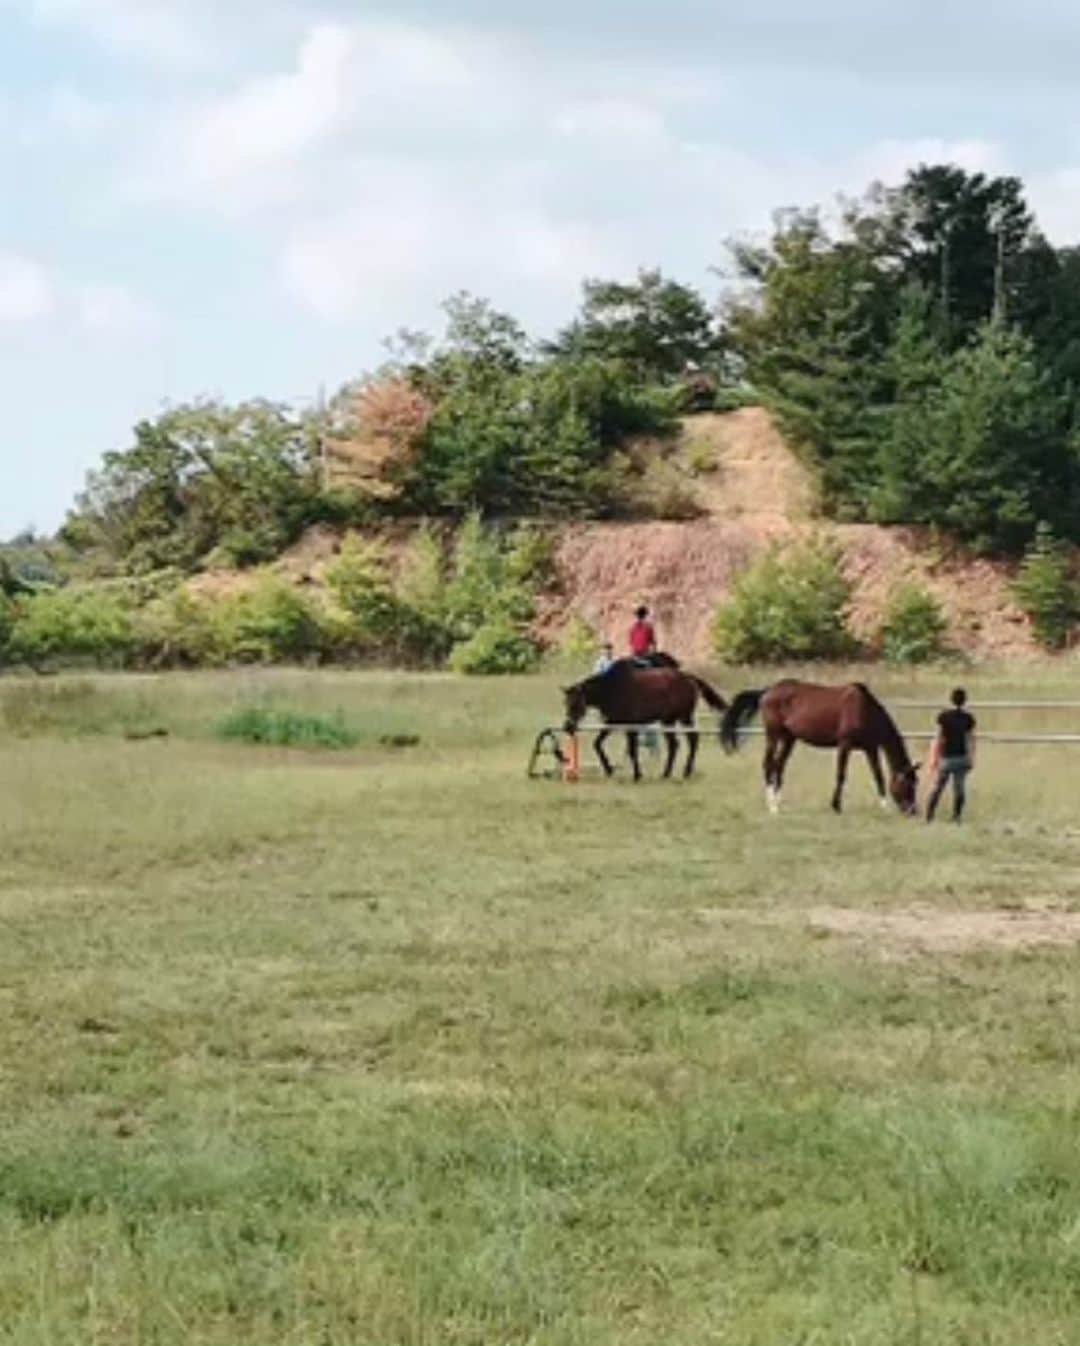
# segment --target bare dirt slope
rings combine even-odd
[[[557,556],[562,592],[547,603],[541,621],[542,634],[553,640],[575,615],[621,646],[633,607],[644,601],[655,611],[663,646],[688,658],[705,658],[710,651],[709,630],[713,612],[729,591],[734,575],[771,543],[825,527],[840,541],[854,588],[851,618],[856,635],[872,641],[893,583],[909,574],[939,596],[950,621],[949,639],[957,649],[976,657],[1024,655],[1035,651],[1026,620],[1010,599],[1008,568],[943,549],[923,529],[824,524],[817,516],[813,482],[763,409],[749,408],[730,413],[693,417],[686,422],[683,444],[672,460],[684,466],[702,516],[689,522],[647,522],[573,525],[563,531]]]
[[[575,617],[583,618],[598,635],[622,646],[634,606],[646,601],[655,613],[663,647],[685,658],[703,660],[710,655],[709,629],[716,607],[729,593],[734,576],[770,544],[825,528],[841,542],[854,591],[850,622],[859,637],[872,643],[893,583],[907,575],[916,578],[939,597],[949,619],[949,639],[955,648],[974,657],[1019,656],[1036,652],[1027,621],[1011,600],[1008,568],[947,549],[924,529],[827,524],[818,515],[813,478],[789,448],[767,412],[758,408],[688,417],[681,441],[674,450],[657,448],[696,504],[699,516],[691,520],[572,524],[559,528],[556,559],[561,584],[542,601],[537,634],[555,644]],[[338,530],[317,526],[277,560],[275,569],[294,584],[322,589],[326,567],[342,544]],[[254,583],[250,572],[218,571],[196,577],[190,587],[207,594],[233,591]],[[380,532],[390,555],[399,554],[412,529],[404,520]]]

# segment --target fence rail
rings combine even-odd
[[[668,728],[658,724],[596,723],[579,723],[576,732],[597,735],[603,732],[675,733],[680,735],[695,733],[702,737],[710,738],[717,732],[715,728],[676,726]],[[978,731],[978,742],[1021,744],[1080,743],[1080,732],[1016,734]],[[900,730],[906,739],[931,742],[937,735],[932,732]],[[763,736],[764,730],[759,727],[746,727],[739,730],[739,736]],[[566,732],[563,726],[548,726],[540,732],[564,736]]]
[[[998,709],[1029,710],[1054,710],[1073,709],[1080,710],[1080,701],[999,701],[995,700],[981,701],[969,700],[967,706],[971,709],[987,710]],[[893,709],[942,710],[943,701],[907,701],[898,700],[886,702]]]

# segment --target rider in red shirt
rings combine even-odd
[[[655,652],[657,645],[654,627],[649,620],[649,612],[647,607],[641,606],[635,612],[636,619],[629,632],[629,645],[632,656],[639,659],[646,658]]]

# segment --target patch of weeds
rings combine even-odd
[[[337,749],[353,747],[359,742],[359,734],[348,726],[340,709],[332,714],[305,713],[284,709],[259,706],[237,707],[217,723],[216,734],[222,740],[268,746]]]

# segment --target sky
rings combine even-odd
[[[384,340],[401,327],[439,330],[441,301],[461,289],[489,298],[542,337],[573,313],[584,277],[624,277],[652,265],[717,297],[729,238],[764,231],[775,208],[829,202],[927,161],[1022,175],[1041,225],[1054,243],[1080,242],[1080,134],[1074,73],[1080,65],[1080,11],[1069,0],[882,2],[871,0],[663,0],[385,0],[378,4],[299,0],[0,0],[0,519],[0,536],[55,528],[102,453],[129,445],[132,424],[173,404],[208,396],[308,401],[381,362]]]

